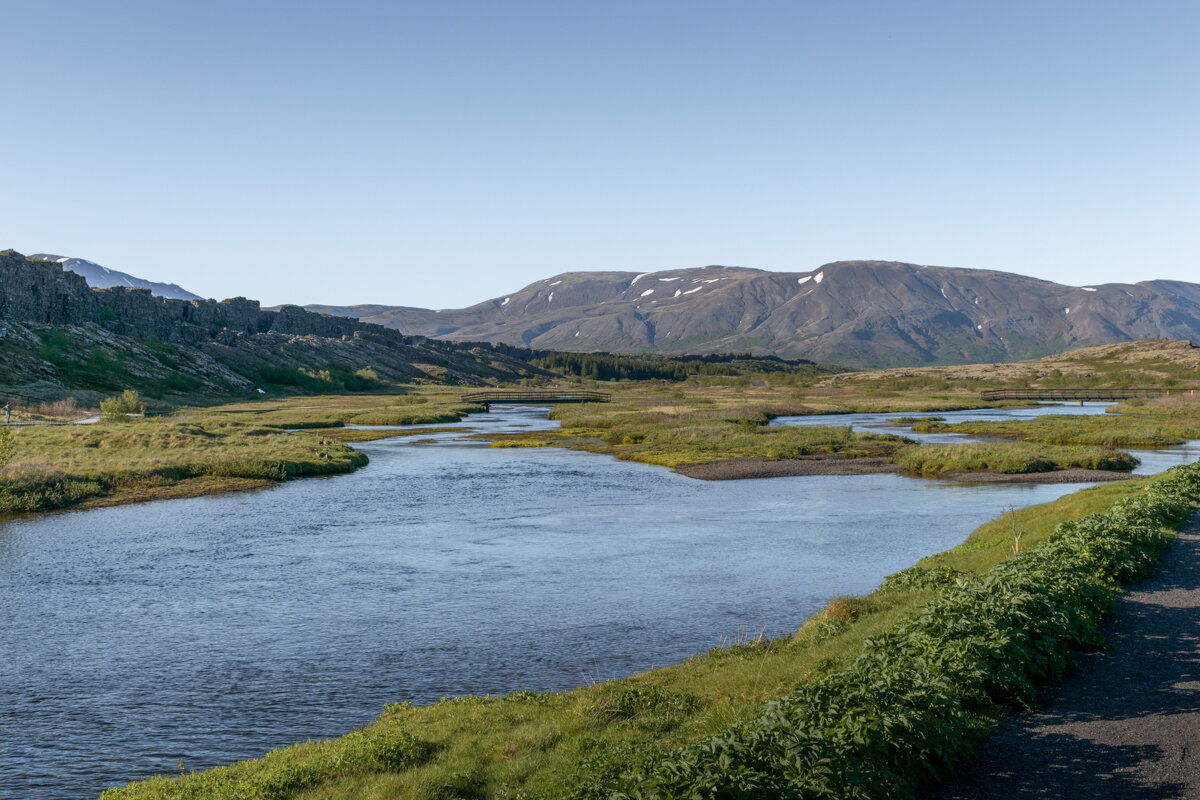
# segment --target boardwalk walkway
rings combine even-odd
[[[986,401],[997,400],[1073,401],[1117,401],[1134,398],[1149,398],[1162,396],[1166,391],[1160,388],[1096,388],[1032,389],[1015,389],[985,390],[980,393],[981,399]]]
[[[1000,723],[975,762],[962,765],[954,778],[923,793],[922,800],[1021,800],[1031,798],[1139,800],[1200,797],[1200,513],[1186,524],[1152,575],[1122,595],[1104,633],[1112,649],[1080,656],[1080,669],[1042,693],[1038,712],[1014,715]]]
[[[567,403],[598,402],[603,403],[611,401],[611,394],[593,391],[514,390],[495,390],[467,394],[460,397],[463,402],[483,404],[487,408],[494,404],[529,404],[552,405]]]

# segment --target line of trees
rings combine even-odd
[[[813,373],[821,369],[815,362],[801,359],[788,360],[773,356],[754,356],[746,354],[716,354],[679,356],[657,355],[630,355],[606,353],[582,353],[547,351],[530,351],[530,363],[537,367],[567,375],[597,380],[646,380],[651,379],[682,381],[693,375],[720,376],[739,376],[758,373],[793,372]]]

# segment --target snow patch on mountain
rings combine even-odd
[[[173,283],[169,284],[153,281],[108,268],[86,259],[49,254],[33,254],[30,258],[57,263],[67,270],[82,276],[91,288],[108,288],[120,286],[150,289],[153,294],[163,297],[185,300],[203,299]]]

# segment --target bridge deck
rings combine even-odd
[[[1133,398],[1160,397],[1166,392],[1160,388],[1120,388],[1098,389],[1086,388],[1042,389],[1020,389],[989,390],[981,392],[981,400],[1025,400],[1116,401]]]
[[[497,390],[471,393],[462,396],[462,402],[479,403],[489,407],[493,404],[524,404],[528,403],[551,404],[597,402],[602,403],[611,401],[611,394],[592,391],[565,391],[525,390],[501,391]]]

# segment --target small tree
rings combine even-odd
[[[101,402],[101,409],[102,417],[107,420],[126,420],[130,414],[143,414],[145,410],[145,403],[141,401],[137,390],[125,389],[121,396],[108,398]]]
[[[3,467],[15,455],[16,447],[11,431],[8,427],[0,427],[0,467]]]

